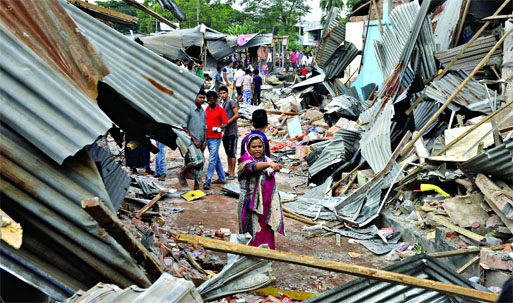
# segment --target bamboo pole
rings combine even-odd
[[[408,153],[414,144],[432,123],[435,122],[438,117],[449,105],[453,100],[462,90],[477,72],[489,59],[492,55],[500,46],[504,41],[513,31],[513,27],[512,26],[487,54],[462,83],[458,87],[447,100],[422,128],[412,139],[408,145],[404,149],[401,154],[402,157]]]
[[[481,34],[491,23],[490,21],[487,21],[478,31],[464,46],[458,53],[446,66],[443,70],[434,80],[440,80],[449,70],[459,58],[472,44]],[[424,92],[414,103],[411,107],[407,109],[405,113],[409,116],[413,110],[414,110],[423,99],[425,95],[425,89]],[[511,0],[505,0],[503,4],[499,8],[492,16],[497,16],[502,10]],[[429,86],[432,87],[432,85]]]
[[[473,289],[415,277],[398,273],[365,267],[336,261],[328,260],[275,250],[260,248],[219,240],[190,235],[181,233],[177,235],[177,241],[191,244],[200,245],[207,249],[223,252],[233,253],[246,256],[267,259],[300,265],[317,268],[335,272],[345,273],[370,279],[377,280],[399,285],[404,285],[436,291],[442,293],[491,302],[498,300],[498,294]]]
[[[482,249],[496,250],[500,250],[504,249],[504,245],[499,245],[497,246],[481,247],[477,247],[464,249],[460,249],[448,251],[430,253],[426,254],[432,257],[437,258],[456,256],[464,255],[478,252]]]
[[[453,45],[456,46],[458,45],[458,42],[463,28],[468,10],[470,6],[471,0],[466,0],[464,11],[459,21],[460,21],[460,24],[459,24]]]

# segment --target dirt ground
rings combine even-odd
[[[382,256],[376,256],[359,244],[349,243],[347,238],[341,237],[341,245],[337,246],[334,236],[308,239],[303,236],[302,230],[305,224],[285,217],[286,236],[276,235],[276,246],[277,250],[300,254],[329,260],[333,260],[376,268],[381,268],[391,264]],[[179,214],[175,214],[178,230],[185,232],[193,227],[201,227],[205,230],[218,230],[222,228],[229,228],[232,233],[238,233],[237,206],[237,199],[226,195],[221,189],[221,185],[213,185],[211,189],[204,192],[208,195],[196,201],[189,202],[181,198],[165,199],[160,203],[164,206],[178,207],[186,209]],[[335,273],[307,267],[279,262],[273,262],[273,269],[276,279],[274,287],[307,292],[321,292],[354,279],[355,277],[347,274]],[[167,177],[163,184],[166,188],[175,188],[181,191],[192,190],[193,181],[189,180],[189,187],[185,188],[181,187],[176,176],[182,158],[178,150],[174,151],[168,149],[166,157],[167,163]],[[278,173],[277,181],[280,191],[294,193],[293,187],[306,182],[306,176]],[[220,147],[220,153],[225,171],[227,166],[225,150]],[[354,258],[350,256],[349,252],[360,253],[359,257]],[[224,260],[227,255],[222,253],[214,253]],[[205,150],[205,156],[208,162],[208,150]],[[214,175],[213,181],[218,177]],[[203,172],[206,173],[206,165]]]

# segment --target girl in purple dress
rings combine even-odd
[[[239,165],[237,171],[241,189],[238,207],[239,229],[240,234],[248,233],[252,235],[252,240],[249,245],[258,247],[262,244],[268,244],[270,249],[275,249],[275,242],[274,233],[277,232],[285,235],[283,214],[280,200],[276,184],[275,173],[280,170],[282,166],[274,162],[269,158],[265,156],[265,147],[263,138],[258,133],[250,136],[246,142],[246,151],[238,160]]]

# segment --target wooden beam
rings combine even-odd
[[[464,255],[468,254],[477,253],[482,249],[496,250],[500,250],[504,249],[504,245],[500,245],[496,246],[483,246],[464,249],[459,249],[448,251],[429,253],[426,255],[436,258],[440,258],[447,257]]]
[[[105,205],[99,198],[88,199],[82,200],[82,208],[92,217],[97,221],[100,226],[121,245],[133,258],[139,262],[145,270],[148,277],[151,282],[155,282],[160,277],[163,272],[160,266],[150,253],[146,249],[126,228],[123,224]]]
[[[135,218],[139,218],[157,202],[160,200],[165,193],[165,191],[160,191],[157,196],[156,196],[135,214]]]
[[[459,22],[456,37],[455,35],[455,40],[453,40],[453,46],[457,47],[459,40],[463,27],[465,23],[467,13],[470,6],[471,0],[466,0],[465,7],[461,17],[459,18]]]
[[[138,18],[130,15],[125,14],[109,9],[84,1],[80,0],[67,0],[67,2],[71,3],[79,8],[88,11],[86,12],[91,12],[94,17],[105,20],[121,24],[130,25],[136,25],[138,22]]]
[[[370,5],[374,6],[375,14],[376,12],[379,28],[380,34],[383,35],[383,29],[381,21],[381,16],[377,5],[375,0],[372,0],[372,4]]]
[[[510,15],[501,15],[485,17],[486,18],[480,19],[483,21],[503,20],[504,20],[513,18],[513,14],[508,14]]]
[[[494,46],[481,61],[468,76],[458,87],[447,100],[440,108],[429,120],[422,128],[412,139],[410,143],[406,146],[400,156],[404,156],[410,151],[414,144],[433,122],[435,122],[443,111],[447,108],[454,99],[463,89],[467,84],[473,77],[489,59],[496,50],[501,46],[504,41],[513,31],[513,27],[507,31],[504,35]]]
[[[291,115],[303,115],[300,113],[292,112],[288,112],[273,110],[267,110],[265,111],[269,114],[278,114],[282,115],[280,114]]]
[[[472,232],[468,230],[451,223],[446,219],[441,216],[435,215],[432,213],[428,213],[428,218],[433,220],[437,223],[442,225],[452,230],[469,238],[478,242],[479,242],[485,239],[485,237]]]
[[[122,0],[126,3],[148,14],[152,16],[158,20],[170,26],[175,29],[179,28],[172,22],[159,14],[148,8],[139,3],[135,0]]]
[[[480,256],[477,256],[473,258],[468,262],[460,268],[457,271],[457,273],[461,274],[467,270],[471,267],[477,262],[480,260]]]
[[[191,244],[200,245],[207,249],[266,259],[307,266],[335,272],[345,273],[370,279],[377,280],[399,285],[404,285],[436,291],[442,293],[491,302],[498,300],[498,294],[473,289],[420,278],[410,276],[398,273],[375,269],[362,266],[335,261],[328,260],[275,250],[260,248],[219,240],[190,235],[181,233],[177,235],[177,241]]]

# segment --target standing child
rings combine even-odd
[[[252,78],[250,75],[251,71],[248,69],[247,69],[244,76],[242,81],[243,99],[244,104],[251,104],[251,100]]]

